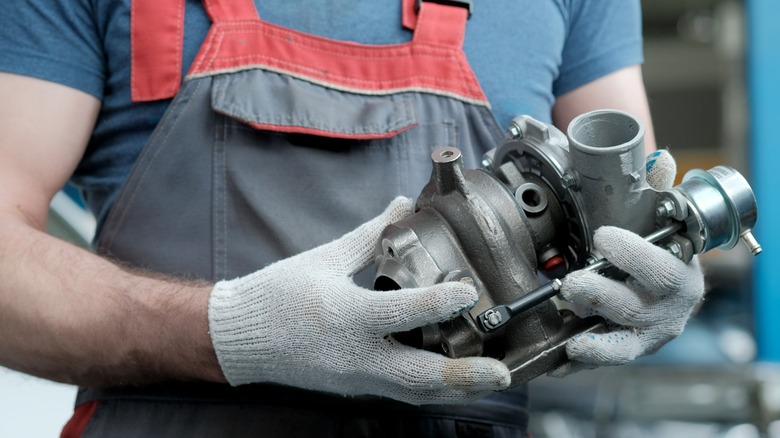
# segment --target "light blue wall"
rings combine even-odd
[[[73,386],[57,383],[29,376],[0,367],[0,425],[0,436],[12,438],[21,437],[57,437],[65,424],[72,414],[77,388]]]
[[[748,34],[748,67],[751,131],[751,156],[752,170],[751,183],[755,190],[759,209],[757,228],[754,234],[762,245],[764,252],[756,258],[754,295],[756,326],[759,360],[780,362],[780,192],[780,169],[777,165],[780,161],[780,0],[747,0]]]

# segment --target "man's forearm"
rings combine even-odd
[[[204,283],[187,283],[138,274],[122,268],[93,254],[49,236],[28,225],[12,214],[2,214],[0,218],[0,309],[0,365],[54,380],[83,385],[99,386],[145,383],[169,379],[224,381],[208,333],[207,306],[211,285]]]

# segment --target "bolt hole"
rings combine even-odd
[[[548,202],[546,194],[543,191],[541,187],[534,183],[525,183],[516,189],[515,196],[524,211],[529,214],[538,214],[542,212],[546,209]]]
[[[531,207],[538,207],[541,203],[541,196],[538,191],[532,190],[527,190],[523,192],[521,197],[523,202],[527,205]]]
[[[454,154],[454,152],[449,150],[446,150],[441,153],[441,157],[444,158],[449,158],[453,156]]]
[[[393,248],[388,246],[387,249],[387,255],[392,258],[395,257],[395,253],[393,249]]]

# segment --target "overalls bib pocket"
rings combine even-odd
[[[257,69],[252,69],[234,73],[215,76],[212,90],[212,107],[216,112],[236,119],[254,128],[278,132],[307,134],[328,137],[360,140],[390,138],[415,126],[418,122],[413,99],[409,94],[377,96],[345,92],[325,87],[293,77]]]

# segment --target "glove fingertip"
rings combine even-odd
[[[410,198],[402,196],[397,196],[389,205],[383,215],[388,219],[388,223],[391,223],[401,219],[413,213],[413,203]]]
[[[581,270],[571,272],[564,277],[562,281],[562,286],[560,292],[561,296],[566,300],[575,303],[581,303],[586,296],[594,287],[593,276],[599,275],[592,272]]]
[[[677,171],[676,163],[670,152],[664,148],[648,155],[646,159],[646,179],[648,184],[652,187],[658,190],[663,190],[672,188]]]
[[[369,313],[377,314],[372,323],[378,330],[388,333],[408,330],[430,324],[452,319],[473,307],[478,299],[478,293],[474,287],[458,282],[439,283],[432,286],[413,289],[403,289],[379,295],[368,302]]]
[[[495,359],[481,357],[477,358],[465,358],[448,360],[444,365],[442,373],[446,385],[453,387],[467,388],[471,390],[500,390],[507,389],[511,383],[511,375],[507,366],[503,363]]]
[[[507,366],[502,362],[495,359],[487,358],[476,358],[480,363],[481,379],[475,379],[475,386],[481,386],[485,389],[496,390],[500,390],[507,389],[511,383],[511,375]]]
[[[478,293],[475,287],[466,283],[460,282],[446,282],[431,287],[431,293],[435,295],[443,301],[446,301],[450,310],[450,317],[458,315],[472,308],[478,302]]]
[[[345,240],[349,242],[356,240],[365,241],[371,245],[366,245],[366,249],[373,253],[373,247],[381,232],[389,225],[400,220],[413,213],[412,204],[409,198],[399,196],[389,203],[383,212],[346,235],[336,241]]]

